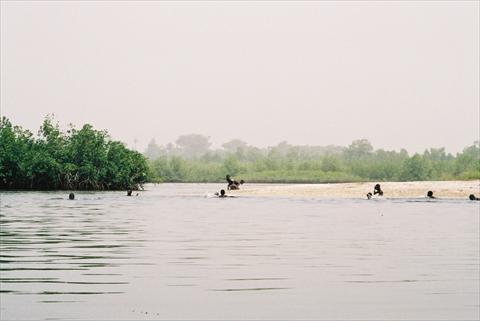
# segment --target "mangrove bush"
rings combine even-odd
[[[142,154],[127,148],[123,143],[111,140],[106,131],[95,130],[91,125],[87,124],[80,129],[72,127],[65,132],[60,131],[58,124],[50,117],[46,117],[36,137],[29,131],[14,125],[4,116],[0,121],[0,189],[28,189],[49,190],[53,189],[86,190],[115,190],[133,188],[138,188],[147,181],[148,164],[145,158]]]

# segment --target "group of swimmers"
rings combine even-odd
[[[374,192],[373,194],[369,192],[368,194],[367,192],[367,198],[370,199],[371,199],[373,195],[383,196],[383,192],[381,188],[380,184],[376,184],[374,187]]]
[[[230,175],[226,175],[226,180],[228,184],[227,186],[227,190],[238,190],[240,189],[240,185],[242,185],[246,182],[244,180],[236,181],[237,180],[232,180]],[[234,196],[227,195],[224,189],[223,189],[218,192],[213,195],[215,195],[221,198],[232,197],[236,197]],[[127,196],[133,196],[133,190],[128,188],[127,192]],[[69,200],[74,200],[75,198],[75,194],[70,192],[69,196]],[[136,193],[135,196],[139,196],[139,193]]]
[[[383,196],[383,192],[379,183],[374,186],[374,193],[368,192],[366,196],[367,196],[367,199],[371,199],[374,195],[378,194],[378,196]],[[437,198],[433,195],[433,191],[429,190],[427,193],[426,197],[430,199],[435,199]],[[470,194],[469,197],[470,200],[476,201],[480,201],[480,198],[475,196],[474,194]]]
[[[228,184],[227,186],[227,190],[240,190],[240,185],[244,184],[244,180],[240,180],[240,182],[231,179],[230,175],[226,175],[226,179]],[[373,194],[370,192],[366,193],[367,199],[371,199],[374,195],[383,196],[383,191],[381,188],[380,184],[375,184]],[[224,189],[221,189],[220,192],[216,192],[214,195],[220,198],[234,197],[236,196],[227,195]],[[435,199],[437,198],[433,195],[433,191],[429,190],[427,193],[426,197],[430,199]],[[480,201],[480,198],[475,196],[474,194],[470,194],[469,199],[473,201]],[[69,196],[69,200],[75,200],[75,194],[70,192]],[[132,196],[133,190],[128,188],[127,192],[127,196]],[[135,196],[140,196],[137,192]]]
[[[242,185],[246,182],[243,179],[238,182],[239,181],[233,180],[232,180],[230,175],[226,175],[227,186],[227,190],[238,190],[240,189],[240,185]],[[223,198],[230,197],[234,197],[236,196],[227,195],[224,189],[221,189],[220,192],[213,193],[218,197]]]
[[[68,194],[70,195],[68,196],[69,200],[74,200],[75,198],[75,194],[72,192]],[[128,189],[127,192],[127,196],[132,196],[133,191],[132,189]],[[137,192],[135,196],[139,196],[139,192],[138,194]]]

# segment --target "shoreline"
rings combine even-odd
[[[264,197],[271,196],[304,197],[333,198],[365,198],[368,192],[373,192],[374,182],[363,182],[359,183],[333,183],[311,184],[273,184],[270,186],[257,186],[245,184],[238,190],[227,191],[227,193],[236,196],[260,196]],[[480,180],[471,180],[467,181],[425,181],[403,182],[378,182],[381,186],[385,198],[418,198],[425,197],[429,190],[433,191],[435,197],[442,198],[468,199],[469,194],[475,194],[478,198],[480,195]]]
[[[340,183],[247,183],[243,184],[240,190],[226,190],[227,185],[226,182],[183,182],[145,183],[143,189],[137,190],[147,192],[150,186],[177,184],[193,185],[198,184],[207,184],[216,185],[215,189],[225,189],[228,195],[237,196],[274,197],[295,197],[300,198],[304,197],[315,198],[362,198],[366,199],[366,194],[369,192],[373,193],[373,188],[376,183],[379,183],[384,193],[384,197],[388,199],[397,198],[425,198],[428,191],[433,191],[435,198],[463,199],[467,199],[471,193],[480,198],[480,180],[431,181],[387,182],[362,182]],[[125,192],[126,190],[32,190],[6,189],[0,189],[0,193],[5,192],[74,192],[86,193],[107,192]]]

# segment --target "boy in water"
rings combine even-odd
[[[133,190],[132,189],[128,189],[127,192],[127,196],[132,196]],[[139,196],[139,193],[136,193],[135,196]]]
[[[214,194],[220,198],[233,197],[234,197],[236,196],[232,196],[226,195],[226,194],[224,189],[222,189],[219,194],[218,192]]]
[[[373,195],[379,194],[377,195],[382,196],[383,196],[383,191],[381,189],[380,184],[376,184],[374,187],[374,191]]]
[[[244,182],[244,180],[242,180],[239,182],[231,179],[229,174],[228,176],[227,174],[226,179],[228,184],[227,186],[227,190],[236,190],[240,189],[240,184],[241,186]]]
[[[479,201],[480,201],[480,198],[476,197],[474,194],[470,194],[469,197],[470,200]]]

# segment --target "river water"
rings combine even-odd
[[[480,203],[461,200],[398,200],[322,199],[266,197],[244,197],[224,199],[205,197],[224,186],[216,184],[164,184],[156,186],[150,185],[139,196],[128,197],[122,192],[77,192],[75,201],[69,201],[66,192],[0,192],[0,320],[90,320],[216,319],[415,320],[480,320],[480,221]]]

